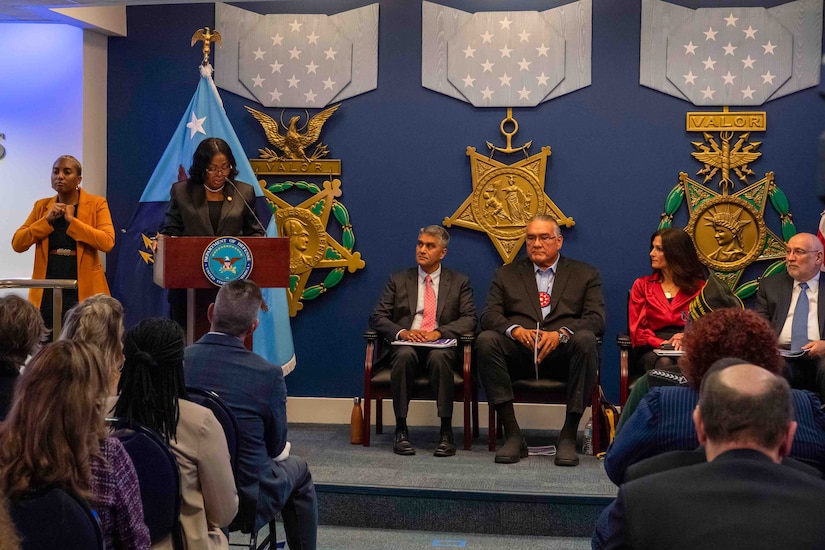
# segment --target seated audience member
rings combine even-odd
[[[495,455],[497,463],[515,463],[527,456],[527,446],[515,416],[512,381],[522,379],[540,377],[567,381],[566,420],[560,432],[554,462],[560,466],[576,466],[580,462],[575,449],[579,422],[595,387],[599,363],[597,338],[604,332],[605,310],[599,273],[593,266],[559,255],[564,240],[557,222],[548,215],[539,215],[526,225],[526,244],[527,258],[521,258],[498,269],[494,275],[480,323],[483,330],[476,341],[478,373],[490,406],[495,408],[504,428],[505,442]]]
[[[755,310],[769,321],[775,332],[778,345],[796,355],[786,358],[786,375],[793,388],[810,390],[818,394],[820,399],[825,398],[825,307],[819,306],[818,296],[823,262],[823,245],[815,235],[808,233],[799,233],[788,240],[786,247],[786,271],[761,279],[756,299]]]
[[[116,299],[110,296],[102,294],[96,294],[73,306],[66,314],[63,327],[59,339],[64,340],[68,339],[92,344],[99,352],[107,370],[108,376],[108,396],[116,395],[118,383],[124,359],[122,339],[124,330],[123,325],[123,309],[121,303]]]
[[[16,295],[10,294],[0,298],[0,420],[4,419],[11,404],[14,387],[19,376],[20,370],[29,356],[34,353],[47,338],[48,332],[39,311],[28,301]]]
[[[58,341],[45,347],[34,356],[21,376],[15,389],[13,404],[5,421],[0,424],[0,492],[15,500],[44,487],[55,486],[71,491],[88,500],[100,519],[107,548],[114,550],[148,549],[150,545],[150,534],[145,524],[138,481],[132,462],[118,439],[106,436],[102,412],[103,403],[108,391],[108,372],[96,350],[91,345],[73,341]]]
[[[755,365],[739,364],[712,372],[702,382],[698,404],[691,416],[699,440],[705,447],[707,463],[662,471],[622,485],[614,505],[608,508],[606,518],[601,518],[593,539],[593,549],[658,548],[695,550],[725,548],[814,550],[825,548],[825,525],[820,516],[825,503],[825,482],[780,464],[781,458],[789,454],[796,427],[790,387],[783,378]]]
[[[605,471],[613,482],[619,485],[623,482],[626,469],[632,464],[649,457],[673,450],[694,450],[699,444],[690,416],[698,401],[698,389],[707,371],[717,360],[733,356],[762,367],[775,374],[781,374],[784,365],[775,344],[773,332],[765,320],[751,310],[722,309],[701,317],[686,334],[683,344],[685,355],[680,358],[679,366],[687,381],[688,387],[654,387],[647,394],[619,432],[608,449],[605,461]],[[815,395],[809,392],[794,390],[792,396],[799,426],[790,456],[821,470],[825,467],[825,416]]]
[[[634,280],[628,305],[628,316],[634,363],[641,368],[641,375],[654,368],[667,369],[675,366],[671,357],[658,357],[654,351],[666,345],[680,351],[689,305],[703,287],[705,279],[705,270],[698,258],[691,238],[684,230],[676,228],[663,228],[652,234],[650,257],[653,274]]]
[[[475,330],[476,320],[472,289],[467,277],[442,265],[449,241],[449,234],[440,226],[432,225],[420,230],[416,247],[416,260],[418,267],[395,273],[391,276],[369,320],[370,326],[387,342],[399,341],[424,343],[443,338],[456,339]],[[441,423],[440,440],[433,454],[438,457],[455,456],[456,450],[451,424],[453,409],[454,383],[454,368],[459,358],[459,347],[451,347],[440,349],[402,345],[394,346],[388,345],[383,348],[386,353],[378,359],[377,369],[387,363],[391,369],[391,384],[396,424],[393,452],[400,455],[414,455],[415,450],[410,441],[406,420],[410,397],[413,392],[417,372],[427,373]]]
[[[185,350],[184,368],[187,385],[215,391],[234,412],[238,420],[240,431],[237,483],[241,509],[248,503],[256,503],[256,530],[269,522],[280,512],[289,548],[294,550],[315,549],[317,533],[317,505],[315,489],[306,461],[291,454],[287,440],[286,387],[281,367],[271,363],[244,347],[244,339],[252,334],[258,326],[258,311],[265,305],[259,287],[251,280],[231,281],[220,288],[214,303],[207,309],[212,330]]]
[[[225,436],[222,427],[210,410],[187,400],[183,374],[184,334],[179,325],[170,319],[155,318],[145,320],[126,333],[124,340],[125,361],[119,385],[120,392],[114,410],[115,416],[139,422],[158,432],[173,449],[180,471],[182,500],[180,514],[180,521],[186,548],[211,549],[228,549],[228,541],[221,529],[229,525],[237,512],[238,499]],[[168,540],[154,544],[153,548],[172,548],[171,535]]]

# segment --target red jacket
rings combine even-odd
[[[647,346],[658,348],[664,340],[655,336],[654,332],[669,326],[679,326],[684,327],[685,322],[682,318],[682,312],[687,310],[690,303],[702,289],[702,284],[693,294],[686,294],[680,289],[670,302],[665,296],[661,286],[657,281],[657,275],[653,274],[635,280],[632,288],[628,306],[629,328],[631,340],[634,347]]]

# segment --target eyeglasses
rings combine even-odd
[[[229,173],[232,168],[230,165],[223,165],[225,166],[219,167],[210,166],[205,169],[206,173],[212,175],[218,173]]]
[[[539,234],[541,235],[527,235],[526,239],[527,243],[531,244],[536,242],[537,240],[542,243],[546,243],[553,240],[558,239],[562,235]]]
[[[799,257],[803,257],[808,254],[817,251],[815,250],[807,250],[799,248],[789,249],[791,248],[786,248],[785,253],[787,257],[793,255]]]

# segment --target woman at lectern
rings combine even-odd
[[[110,212],[106,199],[89,193],[80,188],[82,168],[78,160],[71,155],[63,155],[54,162],[51,175],[51,185],[57,194],[37,201],[27,219],[14,234],[11,247],[17,252],[26,252],[32,245],[36,246],[32,279],[77,279],[77,289],[63,290],[63,314],[77,302],[98,293],[110,294],[104,271],[100,261],[99,252],[109,252],[114,246],[115,235]],[[48,328],[52,328],[53,291],[49,289],[30,289],[29,300],[40,309]]]

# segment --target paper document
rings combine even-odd
[[[396,340],[392,342],[392,345],[403,346],[401,345],[434,348],[445,348],[457,346],[457,339],[439,339],[428,342],[417,342],[402,340]]]

